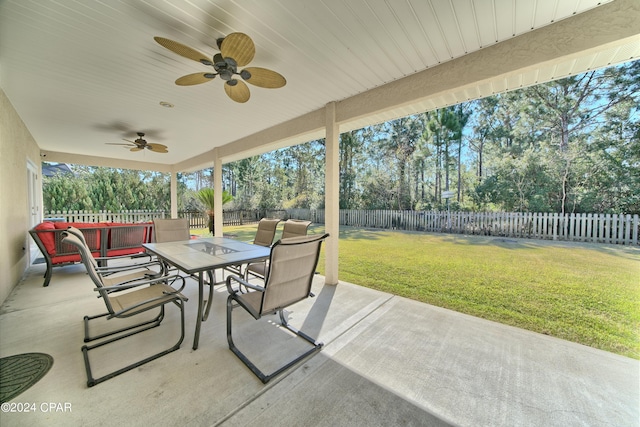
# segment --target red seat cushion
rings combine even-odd
[[[54,256],[56,252],[55,245],[55,233],[51,232],[42,232],[37,234],[38,235],[45,248],[47,252],[50,256]],[[46,221],[39,224],[35,227],[35,230],[54,230],[55,228],[54,223]]]
[[[34,228],[37,230],[66,230],[69,226],[73,226],[79,229],[98,228],[125,226],[142,225],[139,223],[106,223],[102,222],[98,223],[72,222],[53,222],[45,221]],[[51,232],[43,232],[38,235],[50,256],[53,264],[77,262],[81,261],[79,254],[74,254],[56,255],[55,237],[55,233]],[[147,229],[139,228],[128,237],[126,242],[120,242],[120,244],[124,244],[137,245],[149,241],[151,236],[147,236]],[[119,249],[107,249],[107,256],[131,255],[141,253],[145,251],[141,245],[136,247]],[[101,230],[96,230],[95,240],[92,235],[87,239],[90,246],[97,245],[96,247],[92,247],[92,254],[95,258],[101,256],[99,250]],[[109,247],[111,244],[111,237],[109,234]]]
[[[80,229],[85,228],[101,228],[107,226],[107,223],[95,223],[73,222],[55,222],[54,225],[56,229],[62,229],[66,230],[70,226],[72,226]]]

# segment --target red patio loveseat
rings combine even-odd
[[[74,246],[62,243],[62,234],[69,226],[73,226],[81,230],[94,257],[103,259],[99,260],[99,265],[104,265],[108,257],[125,256],[133,256],[145,253],[142,244],[151,242],[153,238],[153,223],[86,223],[56,222],[44,221],[28,231],[41,251],[46,261],[47,267],[44,277],[44,286],[48,286],[52,275],[53,267],[81,262],[80,255]]]

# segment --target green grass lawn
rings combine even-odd
[[[640,249],[621,246],[470,236],[430,234],[381,230],[368,230],[343,227],[340,233],[339,256],[339,279],[345,281],[464,313],[568,340],[640,360]],[[236,227],[225,227],[225,235],[247,241],[252,241],[257,225]],[[323,226],[311,226],[309,233],[324,232]],[[324,273],[324,259],[322,255],[318,267],[319,272]]]

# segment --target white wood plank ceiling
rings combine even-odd
[[[144,0],[0,0],[0,85],[42,150],[106,158],[136,160],[172,166],[229,143],[323,108],[329,102],[343,100],[491,46],[611,2],[598,0]],[[246,104],[235,103],[226,96],[219,78],[201,85],[183,87],[174,85],[175,79],[186,74],[209,71],[203,65],[177,55],[154,42],[154,35],[172,39],[212,56],[218,52],[215,40],[235,31],[247,33],[256,44],[256,55],[250,65],[274,69],[285,76],[288,84],[282,89],[266,89],[250,86],[251,98]],[[448,94],[345,123],[344,128],[355,128],[401,115],[436,108],[637,58],[640,50],[639,40],[630,40],[563,62],[541,65],[537,69],[468,87]],[[106,143],[134,137],[137,131],[146,132],[148,141],[168,145],[170,154],[158,154],[147,151],[134,153]],[[161,101],[172,103],[175,108],[162,108]]]

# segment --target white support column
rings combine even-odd
[[[325,183],[325,229],[330,235],[326,242],[325,251],[325,283],[331,285],[338,285],[338,253],[339,247],[338,243],[339,231],[339,127],[336,122],[336,104],[333,102],[326,105],[325,111],[326,117],[326,139],[325,143],[326,149]]]
[[[173,170],[170,175],[170,202],[171,218],[178,218],[178,211],[177,188],[177,173]]]
[[[218,147],[213,150],[214,154],[214,199],[215,197],[214,206],[214,224],[215,236],[223,237],[223,224],[222,187],[222,162],[220,157]]]

